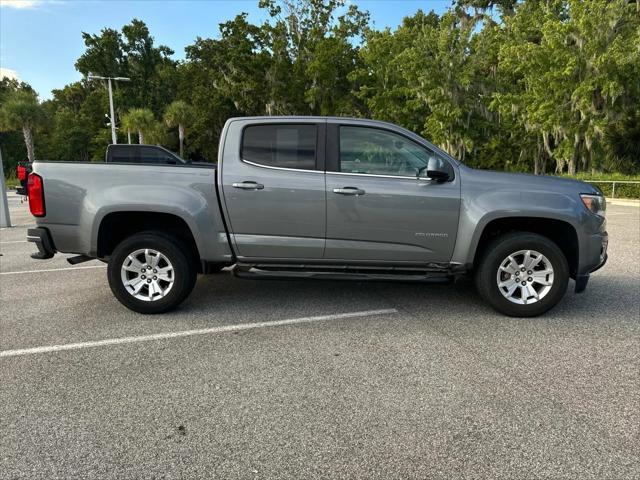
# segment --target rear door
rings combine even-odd
[[[422,264],[428,262],[448,262],[451,257],[456,237],[460,204],[460,182],[453,164],[426,144],[410,137],[401,130],[396,131],[373,125],[327,123],[327,168],[326,181],[327,203],[327,237],[324,259],[396,262]],[[452,175],[450,181],[441,183],[425,178],[417,178],[418,171],[431,160],[437,162]]]
[[[223,198],[233,242],[240,259],[263,258],[294,259],[321,259],[324,251],[326,222],[325,180],[324,165],[325,122],[313,119],[265,120],[258,123],[254,120],[236,120],[227,127],[220,174],[222,180]]]

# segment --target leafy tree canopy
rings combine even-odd
[[[375,30],[367,13],[345,0],[258,0],[269,19],[253,24],[244,12],[219,25],[217,36],[196,39],[187,48],[185,61],[174,61],[172,49],[157,43],[144,23],[136,18],[119,30],[106,28],[98,33],[82,33],[86,49],[75,64],[79,73],[129,77],[131,82],[114,84],[120,141],[126,141],[128,131],[150,142],[161,143],[194,159],[215,161],[219,134],[227,117],[243,115],[345,115],[389,120],[424,136],[473,167],[553,173],[607,171],[640,172],[640,2],[627,0],[457,0],[443,15],[418,10],[395,29]],[[102,159],[110,137],[107,122],[108,101],[104,82],[83,80],[53,91],[53,98],[41,105],[28,85],[5,79],[0,82],[0,95],[5,129],[0,138],[12,162],[25,157],[25,147],[20,147],[21,127],[29,123],[39,157],[73,160]]]

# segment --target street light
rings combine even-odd
[[[108,80],[108,88],[110,108],[110,114],[112,137],[112,143],[117,145],[116,125],[116,121],[115,117],[113,100],[112,87],[112,81],[130,81],[130,78],[124,77],[108,77],[100,76],[89,74],[87,78],[90,80],[96,79],[99,80]]]
[[[11,227],[10,212],[9,212],[6,189],[5,186],[5,178],[3,168],[1,149],[0,152],[0,214],[0,227],[4,228]]]

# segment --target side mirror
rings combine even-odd
[[[442,170],[431,170],[427,169],[427,177],[438,182],[444,182],[448,180],[449,180],[449,174],[446,172]]]
[[[444,182],[450,179],[450,175],[445,169],[442,161],[435,157],[431,157],[428,162],[428,164],[420,169],[417,176],[420,177],[422,173],[426,171],[426,177],[427,177],[438,182]]]

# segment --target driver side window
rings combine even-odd
[[[440,162],[445,162],[431,151],[404,137],[395,133],[375,128],[363,127],[340,126],[340,171],[346,173],[414,177],[429,164],[429,159],[435,159]]]

